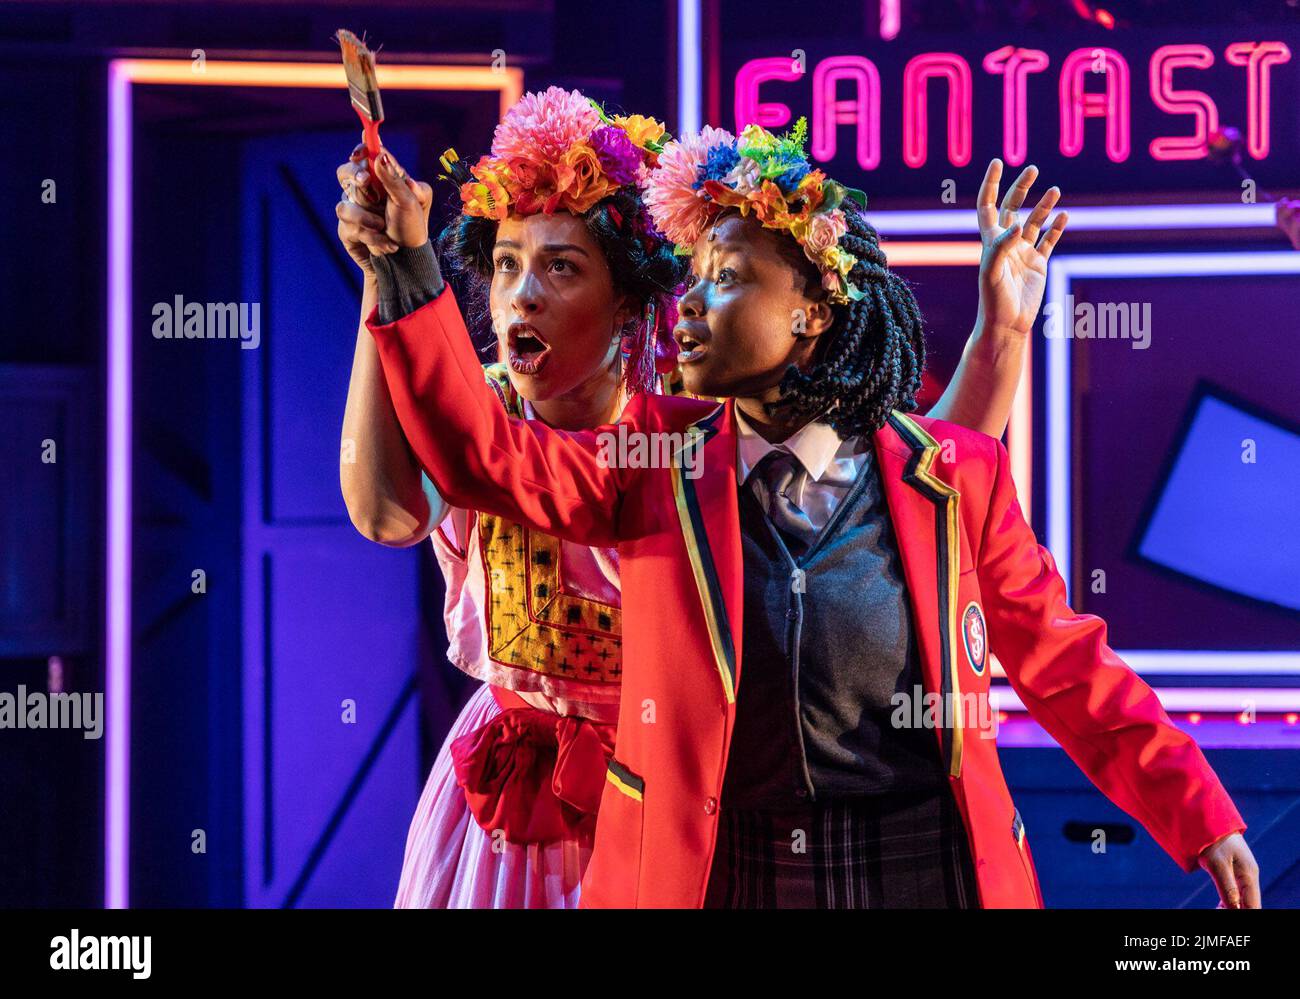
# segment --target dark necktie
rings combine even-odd
[[[750,473],[749,481],[751,488],[755,482],[762,481],[766,489],[766,497],[754,490],[761,503],[765,501],[765,510],[771,522],[782,534],[794,556],[802,555],[814,542],[817,532],[805,512],[797,506],[792,497],[796,477],[802,467],[797,457],[790,452],[777,449],[768,452]]]

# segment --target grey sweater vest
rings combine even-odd
[[[922,683],[911,610],[898,549],[872,452],[854,484],[807,552],[795,560],[746,483],[739,487],[744,570],[743,641],[736,721],[723,788],[723,806],[734,808],[795,808],[809,801],[936,788],[946,784],[934,730],[893,726],[895,691],[916,699]]]

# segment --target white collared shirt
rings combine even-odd
[[[790,494],[793,501],[808,517],[813,526],[819,530],[829,522],[837,506],[847,495],[870,454],[870,443],[859,436],[842,440],[829,424],[819,419],[807,423],[781,444],[768,443],[748,422],[739,407],[734,406],[738,435],[737,460],[737,483],[743,486],[750,472],[769,451],[780,450],[794,454],[800,465]],[[766,484],[760,481],[754,487],[760,503],[766,508]]]

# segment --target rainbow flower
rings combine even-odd
[[[687,254],[712,219],[725,208],[734,207],[745,217],[752,213],[765,227],[787,231],[803,248],[806,256],[818,267],[832,302],[843,303],[862,298],[865,293],[848,279],[858,259],[837,244],[847,230],[847,220],[840,206],[847,198],[865,207],[866,195],[828,179],[822,171],[811,166],[804,150],[807,134],[807,120],[801,117],[790,132],[779,136],[751,123],[737,137],[726,131],[706,126],[700,133],[665,143],[656,164],[642,179],[643,198],[656,227],[676,245],[679,253]]]

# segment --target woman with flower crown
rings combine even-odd
[[[409,177],[385,150],[373,168],[387,193],[382,205],[360,199],[371,169],[359,147],[337,173],[346,195],[338,207],[340,237],[367,279],[343,432],[354,460],[341,465],[342,488],[352,520],[363,534],[379,543],[406,547],[430,537],[448,586],[445,611],[451,663],[483,682],[451,728],[428,779],[411,824],[396,905],[413,907],[574,907],[592,845],[595,819],[615,734],[622,661],[618,550],[560,539],[505,518],[447,503],[417,463],[402,435],[366,319],[389,321],[430,303],[444,287],[435,256],[412,252],[425,242],[432,191]],[[659,161],[666,137],[662,124],[637,116],[611,118],[580,94],[553,88],[526,96],[497,126],[491,153],[466,170],[449,150],[443,165],[460,184],[463,212],[440,237],[441,255],[483,292],[500,359],[482,369],[497,404],[511,415],[574,431],[614,422],[635,393],[668,389],[679,353],[669,334],[675,322],[674,296],[687,262],[656,229],[635,186]],[[934,411],[999,436],[1005,427],[1028,331],[1024,302],[1041,295],[1041,276],[1016,252],[1015,231],[996,225],[999,164],[994,161],[980,194],[986,249],[980,272],[980,313],[958,372]],[[1031,167],[1008,193],[1003,209],[1018,210],[1034,179]],[[1052,188],[1034,213],[1046,215],[1059,192]]]

